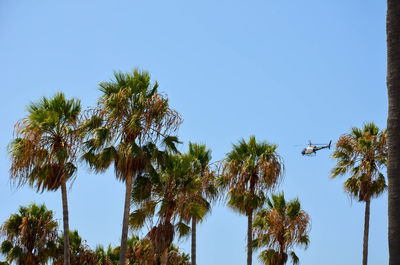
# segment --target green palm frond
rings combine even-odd
[[[261,252],[259,256],[259,260],[264,264],[269,265],[281,265],[286,263],[288,257],[286,253],[279,253],[272,249],[268,249]]]
[[[290,252],[290,256],[292,260],[292,263],[295,265],[299,264],[299,259],[295,253],[296,252],[291,251],[293,252]]]
[[[155,202],[150,200],[145,202],[141,204],[141,208],[139,208],[134,211],[130,214],[129,221],[131,229],[136,230],[142,228],[145,224],[147,220],[152,220],[150,219],[154,216],[157,204],[156,200]]]
[[[272,265],[272,261],[275,254],[276,256],[276,251],[272,249],[268,249],[261,252],[259,256],[259,259],[263,264]]]
[[[186,237],[190,235],[191,230],[190,226],[189,226],[183,222],[178,222],[175,226],[176,231],[178,234],[179,238],[182,238]]]
[[[299,237],[298,242],[299,244],[303,245],[305,249],[307,249],[310,243],[309,235],[303,235]]]
[[[299,214],[301,209],[300,203],[298,199],[299,198],[296,198],[288,204],[287,209],[287,213],[289,218],[292,219],[296,218]]]
[[[371,186],[371,192],[373,197],[377,197],[383,193],[387,188],[386,182],[385,178],[383,174],[379,172],[378,175],[378,177],[372,181]]]
[[[13,247],[13,246],[12,242],[8,240],[4,240],[1,245],[1,253],[4,255],[6,255],[10,252]]]
[[[194,202],[189,203],[189,211],[191,216],[196,218],[197,220],[201,221],[207,212],[208,211],[210,210],[210,206],[208,202],[206,201],[201,201],[204,203],[200,203]]]
[[[143,202],[145,202],[151,199],[152,193],[153,183],[151,178],[146,174],[142,174],[137,177],[134,182],[132,192],[131,198],[133,203],[135,204],[139,204]]]
[[[80,113],[81,109],[79,100],[75,99],[66,99],[63,93],[58,93],[53,97],[48,99],[44,97],[37,102],[31,103],[27,108],[28,112],[28,116],[20,121],[15,126],[15,131],[16,137],[9,145],[8,150],[11,157],[12,163],[10,171],[10,176],[13,182],[19,185],[28,184],[33,187],[38,191],[51,190],[56,190],[61,186],[61,182],[65,181],[71,178],[76,170],[76,157],[82,143],[83,136],[80,128],[81,120]]]

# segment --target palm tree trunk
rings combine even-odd
[[[126,181],[126,185],[125,202],[123,218],[122,232],[121,239],[120,254],[119,265],[125,265],[126,261],[127,240],[128,228],[129,215],[130,211],[131,194],[133,177],[129,176]]]
[[[63,214],[63,218],[64,248],[64,265],[70,265],[70,261],[69,240],[69,218],[68,207],[67,194],[66,181],[64,180],[61,185],[62,198]]]
[[[161,258],[161,265],[167,265],[168,259],[168,248],[167,248],[163,250]]]
[[[194,216],[192,219],[192,227],[191,244],[191,265],[196,265],[196,230],[197,220]]]
[[[247,216],[248,214],[248,221],[247,238],[247,265],[252,265],[252,226],[253,210],[249,210]]]
[[[387,0],[387,19],[386,23],[387,29],[387,68],[388,108],[387,135],[388,153],[388,164],[387,168],[388,180],[388,227],[389,265],[396,265],[400,264],[400,179],[400,138],[398,137],[400,134],[400,1],[396,0]]]
[[[364,227],[363,246],[363,259],[362,263],[363,265],[367,265],[368,255],[368,248],[369,230],[370,211],[370,199],[369,197],[366,201],[365,210],[365,218]]]

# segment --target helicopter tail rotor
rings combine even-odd
[[[331,139],[328,145],[328,149],[330,149],[332,140]]]

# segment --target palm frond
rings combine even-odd
[[[183,222],[178,222],[175,226],[176,231],[178,234],[179,238],[183,238],[189,236],[191,232],[191,227]]]
[[[292,263],[295,265],[299,264],[299,259],[295,253],[296,252],[291,251],[293,252],[290,252],[290,256],[292,260]]]

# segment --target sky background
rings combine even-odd
[[[284,191],[287,199],[299,197],[302,206],[312,218],[311,243],[306,251],[296,250],[302,265],[361,264],[364,211],[365,204],[350,199],[343,191],[344,178],[329,179],[330,171],[335,163],[331,158],[332,150],[322,150],[314,157],[302,157],[300,153],[307,141],[322,142],[335,141],[353,126],[361,127],[365,121],[373,121],[381,128],[385,128],[387,119],[385,1],[367,0],[334,0],[192,1],[11,1],[0,0],[0,120],[0,224],[19,208],[32,202],[43,203],[52,210],[62,226],[61,191],[38,194],[28,187],[17,189],[9,183],[10,160],[6,148],[13,136],[13,124],[26,115],[25,106],[43,96],[52,96],[58,91],[64,91],[66,96],[80,98],[84,107],[95,105],[99,96],[98,83],[112,78],[113,70],[130,71],[136,67],[150,71],[153,80],[159,81],[161,91],[169,95],[170,106],[182,114],[184,120],[178,135],[185,143],[180,150],[186,151],[188,141],[203,143],[212,149],[213,160],[220,160],[240,138],[248,139],[250,135],[279,145],[278,151],[284,160],[286,168],[285,179],[277,191]],[[114,178],[113,171],[96,175],[81,163],[77,178],[69,191],[70,229],[76,229],[92,248],[99,244],[117,246],[120,240],[125,187]],[[246,219],[221,204],[215,206],[211,215],[198,227],[197,257],[199,265],[246,264]],[[369,265],[388,264],[387,230],[387,193],[371,202]],[[177,242],[184,251],[190,253],[190,239]],[[261,264],[254,253],[253,264]]]

